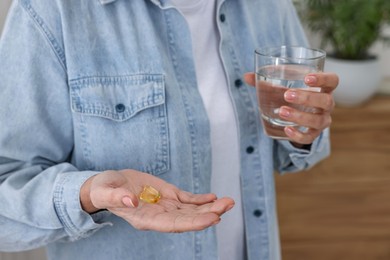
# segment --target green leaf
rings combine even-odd
[[[390,23],[390,0],[295,0],[295,4],[302,21],[311,31],[320,35],[322,39],[322,46],[323,48],[329,44],[334,55],[340,58],[349,59],[363,59],[371,57],[368,52],[371,47],[378,39],[388,43],[389,39],[381,34],[384,25]]]

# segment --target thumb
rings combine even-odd
[[[138,206],[138,199],[131,199],[131,197],[126,195],[127,196],[122,197],[122,202],[126,207],[135,208]]]
[[[122,187],[114,188],[110,187],[106,187],[101,189],[96,189],[95,191],[91,191],[91,195],[92,201],[95,207],[107,209],[108,208],[121,208],[125,207],[136,208],[138,205],[138,199],[136,195],[132,193],[127,189]]]
[[[255,86],[255,74],[253,73],[245,73],[244,76],[244,80],[248,85]]]

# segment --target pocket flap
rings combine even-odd
[[[117,121],[123,121],[132,117],[141,111],[148,108],[160,105],[165,103],[165,88],[163,75],[157,74],[137,74],[137,75],[114,77],[96,77],[79,79],[71,82],[71,95],[72,111],[92,116],[98,116]]]

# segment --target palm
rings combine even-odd
[[[180,232],[201,230],[210,226],[217,224],[220,220],[220,216],[233,207],[234,203],[232,199],[228,198],[216,199],[215,195],[211,194],[194,194],[183,191],[172,185],[160,179],[148,174],[134,171],[122,171],[118,172],[110,172],[101,178],[95,185],[95,192],[90,192],[101,198],[103,193],[113,200],[121,199],[124,191],[130,191],[129,196],[136,207],[126,207],[120,204],[114,202],[104,207],[116,215],[124,219],[137,229],[144,230],[153,230],[163,232]],[[145,185],[150,185],[155,188],[160,192],[161,198],[158,203],[152,204],[141,201],[133,194],[139,194]],[[95,203],[98,204],[103,202],[107,203],[107,198],[103,195],[104,199],[95,199]]]

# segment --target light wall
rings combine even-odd
[[[2,29],[6,14],[11,3],[11,0],[0,0],[0,34],[2,30]]]

